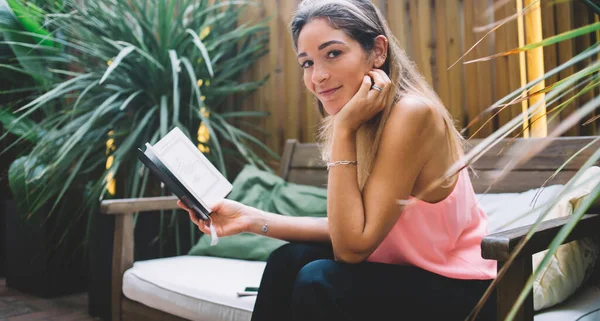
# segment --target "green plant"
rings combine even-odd
[[[38,42],[31,37],[13,34],[7,34],[0,32],[0,80],[0,99],[1,103],[0,114],[0,131],[4,133],[4,128],[9,127],[10,121],[15,119],[15,115],[10,115],[16,106],[23,105],[31,100],[32,95],[40,91],[44,82],[44,77],[38,76],[39,69],[39,63],[31,62],[30,57],[43,54],[46,45],[36,49],[13,45],[17,42],[26,42],[33,46]],[[29,9],[37,11],[40,6],[45,6],[48,1],[44,0],[30,1],[27,7],[20,7],[20,2],[0,0],[0,28],[10,26],[18,30],[26,31],[26,26],[32,32],[48,34],[46,30],[41,26],[39,18],[26,20],[24,12]],[[4,147],[8,146],[9,151],[0,153],[0,161],[4,164],[8,164],[17,157],[28,153],[34,143],[41,136],[31,119],[26,119],[13,129],[14,135],[10,135],[0,143]],[[9,198],[10,193],[8,189],[8,166],[0,171],[0,181],[3,198]],[[43,118],[45,109],[40,109],[32,118]],[[16,7],[21,14],[15,17],[11,10],[11,6]],[[44,76],[48,76],[47,72]]]
[[[504,108],[535,96],[542,95],[543,99],[529,107],[527,112],[516,117],[483,140],[480,144],[476,146],[461,160],[454,165],[451,171],[455,171],[467,164],[474,162],[481,155],[512,133],[521,133],[524,119],[531,125],[544,112],[549,122],[559,122],[546,137],[557,137],[562,135],[571,127],[581,123],[586,124],[594,122],[599,117],[594,115],[594,111],[600,107],[600,99],[596,96],[561,121],[558,116],[566,107],[577,102],[578,98],[600,87],[600,61],[596,60],[600,52],[600,42],[596,42],[569,60],[553,69],[546,72],[543,77],[538,78],[515,90],[485,110],[480,116],[496,113],[491,118]],[[506,320],[513,320],[518,310],[532,290],[533,282],[546,268],[559,247],[577,224],[581,218],[600,196],[600,185],[598,185],[582,201],[569,220],[561,229],[548,247],[548,251],[539,265],[529,278]],[[562,197],[574,189],[573,182],[579,179],[581,174],[600,160],[600,149],[597,149],[555,199],[544,206],[540,216],[499,272],[498,277],[492,284],[470,316],[474,318],[485,302],[494,287],[510,266],[519,252],[535,233],[544,218]],[[493,59],[554,44],[559,42],[572,40],[577,37],[597,32],[600,28],[600,22],[593,22],[532,44],[486,57],[482,57],[464,63],[474,63]],[[525,140],[520,144],[514,144],[508,148],[522,152],[509,154],[518,156],[500,156],[498,164],[509,164],[498,169],[500,173],[491,184],[500,180],[509,172],[546,147],[545,143],[530,143]],[[573,68],[575,72],[538,91],[531,90],[538,84],[569,68]],[[509,21],[525,14],[532,7],[526,7],[511,18],[498,22],[486,36]],[[598,6],[595,1],[581,0],[592,11],[599,15]],[[559,172],[575,157],[571,157],[555,171],[546,183]],[[542,2],[542,5],[554,5],[560,1]],[[545,104],[546,109],[540,109],[541,104]],[[567,99],[563,98],[568,94],[572,95]],[[524,96],[520,95],[524,92],[528,93]],[[584,148],[588,148],[593,144],[589,144]]]
[[[266,80],[239,82],[239,75],[267,53],[268,27],[262,22],[238,25],[238,16],[253,2],[243,1],[172,0],[135,1],[122,0],[66,0],[56,6],[13,12],[43,23],[49,32],[33,31],[22,26],[3,24],[1,31],[5,36],[34,38],[35,44],[23,39],[2,42],[16,48],[29,48],[17,55],[20,61],[2,67],[40,78],[39,85],[47,89],[39,96],[10,113],[3,107],[0,119],[6,126],[7,133],[20,134],[43,131],[29,154],[13,162],[9,172],[11,188],[26,216],[34,215],[46,203],[54,204],[49,215],[59,215],[68,223],[76,214],[93,213],[116,177],[121,197],[140,197],[149,194],[148,173],[137,159],[136,149],[146,142],[154,143],[176,125],[195,141],[220,171],[227,175],[227,162],[232,161],[254,164],[265,169],[270,169],[254,149],[258,147],[274,157],[274,153],[251,134],[235,126],[231,121],[241,117],[265,117],[266,113],[239,111],[240,100],[263,84]],[[72,186],[85,186],[87,197],[85,204],[78,213],[54,213],[60,202],[66,200],[66,193]],[[29,115],[45,108],[45,118],[25,129]],[[30,50],[38,50],[43,47],[44,55],[30,55]],[[12,0],[24,8],[25,2]]]

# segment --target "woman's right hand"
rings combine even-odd
[[[213,224],[216,230],[218,237],[233,235],[250,230],[249,229],[251,220],[252,208],[238,202],[226,199],[224,199],[213,206],[213,210],[210,216],[212,223],[208,221],[199,220],[196,216],[193,210],[190,209],[182,202],[178,200],[177,205],[188,212],[191,220],[194,222],[203,233],[210,235],[210,224]]]

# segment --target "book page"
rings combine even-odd
[[[205,166],[183,142],[179,141],[174,141],[165,148],[161,153],[161,159],[177,177],[187,185],[190,190],[200,198],[203,198],[207,191],[214,187],[214,185],[218,182],[218,178],[208,169]]]
[[[176,127],[154,145],[155,154],[194,196],[199,201],[204,204],[209,209],[217,202],[226,197],[232,188],[232,185],[197,148],[183,132]]]

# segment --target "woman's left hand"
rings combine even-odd
[[[385,108],[390,94],[391,81],[385,72],[380,69],[373,69],[365,76],[361,85],[358,91],[335,116],[334,123],[334,127],[342,128],[346,130],[355,131],[364,123],[375,116]],[[373,86],[378,86],[382,90],[372,87],[371,78],[375,81]]]

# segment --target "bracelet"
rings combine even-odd
[[[327,163],[327,170],[328,170],[332,167],[338,166],[341,165],[357,165],[359,164],[358,161],[337,161],[335,162]]]

